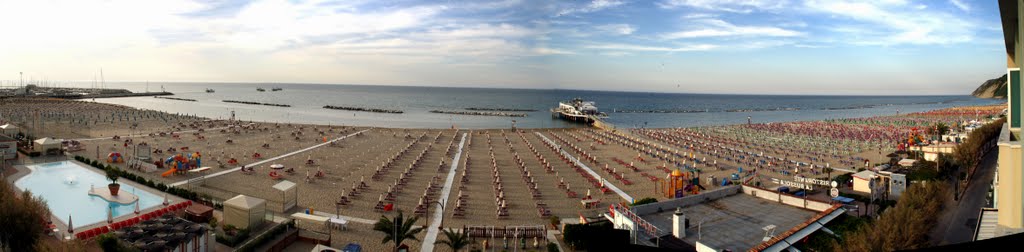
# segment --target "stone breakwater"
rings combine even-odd
[[[432,110],[428,112],[434,113],[447,114],[466,115],[489,116],[495,116],[518,117],[525,117],[528,116],[524,113],[513,113],[497,112],[475,111],[452,111],[436,110]]]
[[[198,101],[194,99],[180,98],[172,97],[158,96],[154,96],[154,98],[167,99],[172,100],[187,101],[191,102],[195,102]]]
[[[341,110],[354,111],[367,112],[380,113],[384,113],[401,114],[405,111],[398,110],[382,109],[374,108],[352,107],[340,106],[326,105],[322,108],[328,109]]]
[[[467,107],[469,108],[465,108],[465,110],[476,111],[495,111],[516,112],[535,112],[539,110],[534,109],[530,109],[508,108],[493,108],[471,107]]]
[[[270,106],[283,107],[291,107],[291,105],[284,104],[264,103],[247,101],[227,100],[222,100],[223,102],[230,103],[237,103],[241,104],[258,105]]]

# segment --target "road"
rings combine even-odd
[[[933,230],[930,236],[932,245],[942,245],[968,242],[972,240],[978,218],[981,208],[985,206],[987,193],[994,179],[998,154],[998,148],[986,155],[981,162],[979,167],[968,186],[966,191],[960,201],[954,201],[952,189],[946,196],[946,201],[939,219],[937,220],[938,224]]]

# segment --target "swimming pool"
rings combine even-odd
[[[91,185],[104,190],[109,182],[104,175],[70,161],[48,163],[29,165],[25,166],[32,172],[17,180],[15,184],[19,189],[30,191],[34,194],[45,199],[51,212],[65,224],[70,213],[75,228],[105,221],[107,217],[107,208],[111,206],[113,217],[134,213],[134,203],[125,205],[109,202],[97,196],[87,195]],[[120,191],[129,192],[138,196],[140,209],[144,209],[161,204],[163,200],[162,196],[158,196],[143,190],[121,183]]]

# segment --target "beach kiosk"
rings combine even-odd
[[[878,177],[876,173],[870,170],[866,170],[853,174],[853,187],[854,191],[866,193],[871,193],[871,181]]]
[[[281,193],[281,201],[282,207],[281,211],[282,213],[286,212],[297,205],[297,184],[293,182],[286,180],[282,180],[282,181],[274,185],[273,188]]]
[[[17,140],[12,138],[5,135],[0,135],[0,151],[2,151],[3,159],[6,160],[12,160],[17,159]]]
[[[47,155],[56,155],[60,153],[62,142],[49,137],[45,137],[47,138],[43,138],[35,140],[33,150]]]
[[[2,131],[3,135],[9,136],[13,136],[19,132],[19,127],[9,123],[1,125],[0,126],[0,131]]]
[[[232,225],[241,229],[246,229],[252,227],[256,227],[263,223],[266,209],[266,201],[262,199],[244,195],[239,195],[223,202],[224,209],[223,216],[225,225]]]

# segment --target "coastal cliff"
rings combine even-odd
[[[1005,74],[998,78],[988,80],[983,83],[974,91],[972,93],[973,96],[981,98],[990,98],[1001,99],[1006,98],[1007,92],[1007,76]]]

